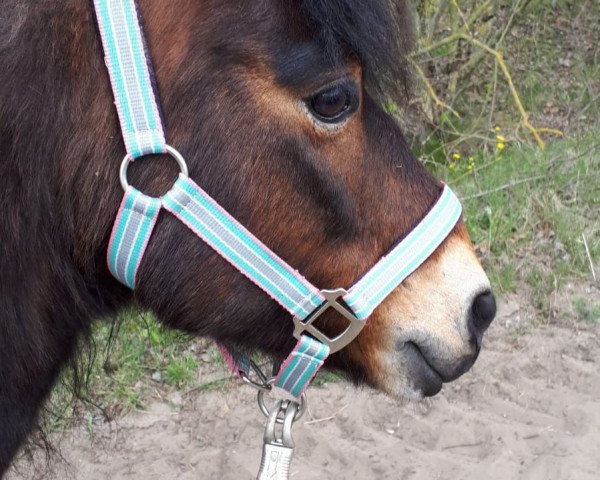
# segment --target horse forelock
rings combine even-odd
[[[384,95],[395,100],[405,100],[410,91],[411,79],[410,71],[407,67],[406,55],[412,50],[414,43],[414,20],[406,0],[375,0],[366,2],[359,0],[290,0],[298,5],[311,27],[317,31],[321,46],[332,63],[339,62],[345,55],[352,54],[358,56],[362,65],[367,88],[378,97]]]

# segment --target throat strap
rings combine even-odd
[[[368,318],[381,302],[429,257],[441,244],[454,228],[461,215],[461,204],[449,187],[444,186],[440,197],[416,227],[370,270],[348,290],[319,290],[265,245],[230,215],[211,197],[187,176],[187,166],[178,153],[167,144],[153,80],[153,73],[140,22],[135,0],[93,0],[127,155],[123,165],[144,155],[168,152],[177,159],[183,172],[168,193],[160,198],[151,198],[126,184],[126,168],[121,169],[125,193],[111,236],[108,253],[108,265],[111,272],[120,282],[132,289],[136,286],[138,270],[162,208],[175,216],[195,234],[293,316],[295,337],[299,343],[283,364],[274,384],[299,398],[329,354],[341,349],[357,336]],[[343,333],[331,339],[312,323],[329,308],[334,308],[351,323]],[[234,371],[248,373],[250,361],[233,348],[225,356]]]
[[[162,205],[161,200],[146,196],[133,187],[129,187],[126,192],[122,201],[112,233],[108,251],[108,265],[111,272],[119,281],[134,290],[136,275],[158,217]]]

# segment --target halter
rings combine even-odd
[[[376,307],[432,254],[452,231],[461,215],[461,204],[448,186],[444,186],[439,198],[414,228],[349,289],[321,290],[312,285],[297,271],[280,258],[230,215],[189,177],[185,161],[179,152],[167,144],[150,61],[135,0],[93,0],[127,155],[121,164],[120,179],[125,192],[112,232],[107,257],[110,272],[123,284],[134,290],[137,273],[160,211],[164,209],[176,217],[194,233],[292,315],[294,324],[294,337],[299,341],[274,379],[274,384],[299,399],[327,357],[343,348],[355,339]],[[180,174],[171,190],[160,198],[149,197],[127,183],[127,167],[133,161],[152,154],[170,154],[180,166]],[[348,320],[347,329],[332,339],[317,328],[314,322],[331,307]],[[224,349],[225,357],[236,372],[248,376],[252,367],[251,362],[234,349]]]

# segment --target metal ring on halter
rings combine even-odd
[[[267,390],[262,389],[258,391],[257,398],[259,407],[262,413],[267,417],[269,417],[271,413],[265,402],[265,393],[270,390]],[[300,399],[300,403],[296,402],[292,402],[298,404],[298,408],[296,413],[294,417],[294,422],[298,421],[303,416],[306,411],[307,407],[307,400],[306,395],[307,394],[303,393]],[[268,379],[267,385],[271,386],[275,383],[275,378]],[[277,423],[281,424],[285,420],[281,419],[277,419]]]
[[[169,145],[166,145],[166,153],[170,155],[177,163],[179,167],[182,174],[187,177],[189,174],[187,165],[182,155],[174,148]],[[121,185],[125,191],[128,189],[129,185],[127,178],[127,171],[129,164],[135,159],[128,153],[124,158],[121,164],[120,171],[120,179]]]

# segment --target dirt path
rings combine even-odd
[[[474,369],[431,401],[416,405],[399,406],[384,396],[368,391],[360,391],[341,383],[310,391],[311,413],[294,430],[297,446],[292,479],[465,479],[506,480],[510,479],[581,480],[600,478],[600,327],[569,328],[556,326],[539,328],[526,335],[518,334],[521,317],[525,314],[515,301],[503,305],[480,358]],[[229,391],[204,393],[180,408],[156,403],[146,412],[128,415],[114,424],[95,426],[91,436],[84,425],[65,435],[58,444],[65,461],[53,460],[51,475],[21,462],[21,474],[11,474],[8,479],[47,478],[86,480],[127,479],[132,480],[253,479],[258,467],[263,421],[248,390],[241,387]]]

